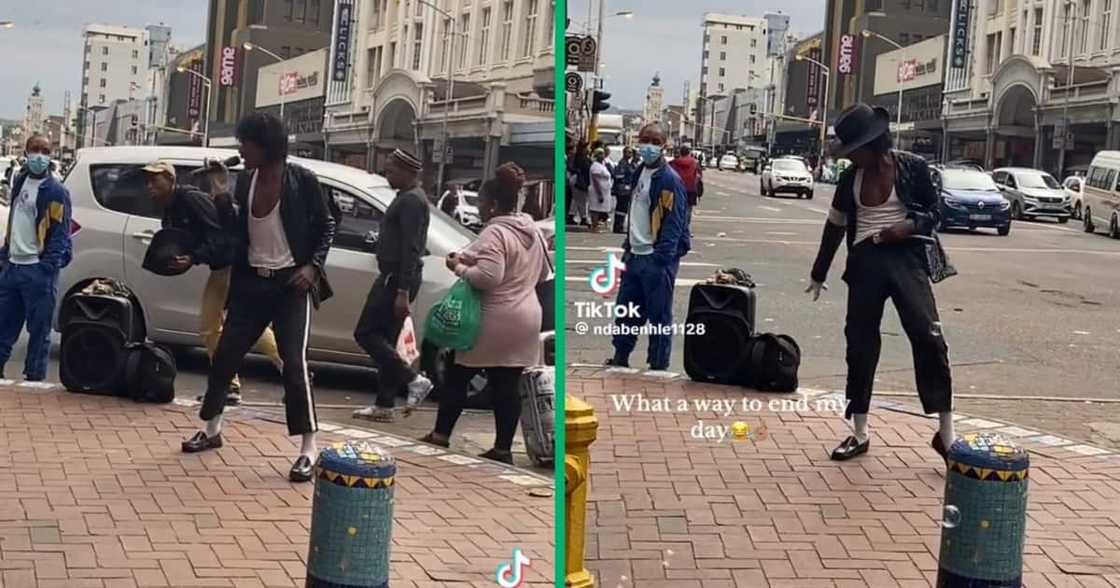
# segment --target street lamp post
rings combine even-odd
[[[242,46],[247,52],[250,51],[257,50],[271,57],[277,62],[281,62],[285,60],[275,53],[263,47],[247,41],[242,44]],[[282,85],[282,78],[278,83],[279,96],[280,100],[279,116],[282,121],[284,120],[285,94]]]
[[[901,149],[900,140],[902,131],[902,127],[903,89],[902,80],[898,80],[899,87],[898,92],[895,139],[896,147]],[[897,49],[905,49],[902,45],[883,35],[865,28],[862,32],[862,36],[866,39],[873,36],[889,44]]]
[[[595,56],[594,79],[591,96],[594,97],[594,91],[602,88],[601,68],[603,64],[602,58],[603,54],[604,22],[609,17],[623,17],[628,19],[633,17],[633,12],[628,10],[615,13],[611,15],[606,15],[606,0],[599,0],[599,13],[597,25],[596,39],[596,47],[597,55]],[[593,111],[588,135],[590,139],[596,138],[598,134],[598,113]],[[592,97],[592,105],[595,101]]]
[[[827,135],[827,123],[828,105],[827,103],[829,90],[830,68],[818,60],[802,55],[796,55],[796,61],[807,61],[816,65],[821,68],[824,78],[823,95],[820,102],[821,106],[821,122],[820,145],[819,165],[823,165],[825,154]]]
[[[1067,0],[1065,4],[1066,8],[1066,32],[1065,36],[1068,43],[1068,63],[1067,82],[1063,104],[1063,114],[1062,122],[1063,136],[1059,153],[1058,174],[1063,175],[1064,173],[1068,139],[1071,133],[1070,129],[1069,110],[1074,78],[1074,57],[1072,33],[1075,16],[1075,3],[1071,0]]]
[[[205,102],[206,100],[206,108],[203,129],[203,146],[208,148],[209,144],[208,140],[209,136],[208,131],[211,112],[211,98],[212,82],[207,76],[181,65],[176,69],[180,73],[189,73],[200,78],[206,91]]]
[[[437,176],[436,193],[441,193],[444,181],[449,140],[448,133],[448,123],[450,110],[454,89],[454,45],[456,35],[460,34],[456,29],[458,24],[452,14],[428,0],[415,0],[419,4],[427,6],[444,17],[448,24],[445,34],[448,39],[446,43],[447,86],[445,94],[444,107],[441,125],[441,150]]]

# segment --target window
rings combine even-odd
[[[390,48],[388,61],[390,69],[397,67],[397,44],[395,41],[390,44]]]
[[[1043,28],[1043,12],[1042,8],[1035,8],[1033,16],[1033,28],[1032,51],[1032,55],[1039,56],[1041,51]]]
[[[319,16],[321,8],[321,0],[309,0],[309,3],[307,17],[307,22],[317,26],[319,23]]]
[[[719,59],[722,61],[725,61],[726,59],[726,52],[721,51]]]
[[[107,46],[103,46],[102,49],[102,55],[106,56],[109,54],[109,50]]]
[[[107,72],[108,64],[109,63],[103,62],[100,65],[100,71],[105,72]]]
[[[83,83],[83,87],[87,87],[89,85],[89,81],[90,81],[88,76],[85,76],[84,75],[82,85]]]
[[[1002,47],[1002,33],[998,32],[988,36],[988,40],[989,44],[988,49],[988,54],[989,60],[987,70],[988,74],[994,73],[1001,60],[1000,56]]]
[[[380,30],[382,27],[384,14],[382,4],[382,0],[374,0],[371,4],[371,30]]]
[[[89,61],[85,61],[84,66],[84,71],[87,72],[89,71],[90,67],[90,63]]]
[[[1068,56],[1069,52],[1068,26],[1071,18],[1071,6],[1068,4],[1063,4],[1062,11],[1062,17],[1059,23],[1055,23],[1059,37],[1059,42],[1058,49],[1060,58]]]
[[[106,88],[107,86],[107,80],[103,78],[99,80],[99,87],[102,88]]]
[[[505,0],[502,7],[503,13],[502,35],[501,42],[501,49],[500,56],[503,61],[510,59],[510,50],[512,42],[513,8],[513,0]]]
[[[751,43],[750,44],[751,48],[757,48],[757,39],[751,39]]]
[[[134,65],[132,66],[131,67],[131,72],[134,76],[135,75],[138,73],[138,66]]]
[[[446,72],[448,65],[448,51],[451,46],[449,33],[452,21],[448,18],[444,18],[442,24],[442,30],[439,38],[441,43],[438,57],[439,63],[438,72]]]
[[[468,61],[469,37],[467,36],[458,39],[460,48],[458,63],[458,68],[465,68]],[[460,16],[460,31],[466,33],[470,30],[470,13],[465,13]]]
[[[412,70],[420,70],[422,49],[423,33],[423,27],[421,23],[416,23],[413,28],[414,33],[413,38],[413,47]]]
[[[1112,5],[1112,0],[1101,0],[1102,5],[1101,22],[1101,33],[1099,37],[1098,50],[1107,50],[1110,45],[1110,38],[1109,33],[1111,29]]]
[[[484,65],[487,59],[490,35],[491,19],[491,7],[486,7],[482,10],[478,50],[476,61],[477,65]]]
[[[719,68],[719,75],[720,77],[724,77],[726,75],[725,72],[725,68],[721,68],[723,67]]]
[[[323,185],[323,191],[332,198],[341,212],[341,216],[337,218],[333,246],[348,250],[366,253],[375,252],[384,213],[371,205],[363,198],[334,187]]]
[[[526,0],[526,14],[525,23],[524,42],[522,50],[522,56],[527,57],[533,54],[535,42],[538,5],[538,0]]]
[[[755,54],[751,54],[749,57],[749,60],[751,64],[755,64],[756,62],[756,56]]]
[[[367,79],[368,87],[372,89],[380,79],[381,75],[381,62],[383,55],[383,46],[378,46],[367,51]]]
[[[105,104],[106,100],[106,98],[104,94],[99,94],[99,103],[101,104]]]
[[[424,6],[421,2],[414,0],[415,10],[414,15],[419,18],[423,16],[423,12]]]
[[[718,86],[718,90],[721,95],[724,91],[725,93],[725,86],[723,83],[719,83]]]
[[[1012,26],[1009,30],[1009,35],[1007,41],[1007,45],[1010,53],[1017,53],[1016,38],[1016,28]]]
[[[294,0],[294,5],[293,22],[304,23],[306,15],[306,6],[307,0]]]
[[[133,49],[131,52],[132,58],[135,59],[139,58],[139,50]]]
[[[723,35],[725,36],[721,36],[721,43],[722,45],[726,45],[727,43],[727,36]]]
[[[91,166],[90,175],[94,195],[98,203],[110,210],[121,213],[155,219],[162,218],[162,212],[152,199],[146,193],[144,187],[144,176],[139,165],[115,164]]]
[[[1089,25],[1091,5],[1091,0],[1082,0],[1081,22],[1082,22],[1079,53],[1084,53],[1088,50],[1089,34]]]

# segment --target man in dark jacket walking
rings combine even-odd
[[[402,386],[407,386],[409,409],[426,397],[433,385],[426,377],[415,372],[397,353],[397,342],[405,321],[411,315],[410,304],[418,293],[422,280],[423,257],[426,247],[430,217],[429,205],[419,182],[421,163],[413,155],[398,149],[390,157],[385,174],[390,184],[398,193],[386,211],[381,227],[377,255],[379,274],[370,291],[354,333],[354,338],[379,368],[379,384],[375,406],[355,411],[354,416],[382,422],[394,421],[396,397]]]
[[[301,166],[287,162],[288,134],[283,122],[273,115],[255,111],[238,122],[235,132],[246,169],[238,179],[235,197],[236,213],[227,210],[221,215],[234,220],[229,228],[236,240],[228,310],[224,327],[214,356],[200,415],[207,425],[181,445],[184,452],[192,453],[222,447],[221,419],[231,378],[238,370],[244,357],[270,323],[274,325],[283,366],[284,402],[289,434],[302,436],[300,452],[289,473],[289,480],[303,482],[312,478],[312,464],[317,454],[315,440],[318,424],[306,358],[312,311],[333,294],[323,271],[335,231],[335,222],[316,174]],[[219,203],[219,209],[230,205]]]

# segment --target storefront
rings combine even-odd
[[[868,103],[886,108],[889,114],[897,148],[915,153],[931,160],[939,159],[942,150],[943,124],[941,117],[943,101],[942,93],[944,77],[945,36],[939,36],[899,49],[881,54],[876,59],[874,96]],[[899,98],[901,90],[902,125],[898,128]]]
[[[260,68],[256,85],[257,93],[255,104],[257,110],[267,112],[282,117],[289,132],[289,150],[292,155],[317,159],[324,158],[323,124],[324,120],[326,49],[305,53],[298,57]]]

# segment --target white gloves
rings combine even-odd
[[[827,291],[828,287],[826,283],[811,280],[810,285],[806,288],[805,293],[812,293],[813,301],[816,302],[819,298],[822,292],[823,291]]]

